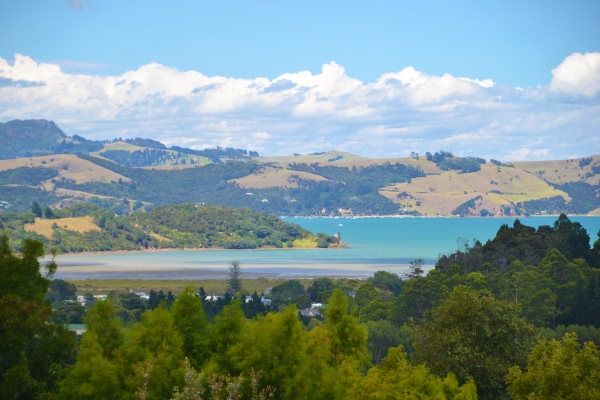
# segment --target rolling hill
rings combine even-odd
[[[142,138],[94,142],[78,136],[68,137],[52,122],[43,120],[23,121],[15,120],[0,126],[0,135],[9,138],[14,147],[3,155],[11,159],[0,160],[0,210],[24,212],[33,201],[58,209],[82,202],[89,202],[112,210],[119,215],[163,205],[190,202],[200,202],[235,207],[247,207],[260,212],[299,215],[350,215],[383,214],[489,216],[556,213],[600,214],[600,155],[568,160],[505,163],[473,157],[461,158],[446,152],[400,158],[375,159],[335,150],[307,155],[260,157],[255,152],[230,148],[195,150],[173,146],[169,148],[157,141]],[[14,156],[27,153],[31,156]]]

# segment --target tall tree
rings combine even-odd
[[[183,339],[183,348],[184,354],[190,361],[192,366],[199,369],[203,362],[207,358],[208,348],[208,338],[206,317],[199,297],[195,294],[193,286],[186,286],[182,292],[177,296],[172,309],[175,327]]]
[[[237,291],[241,290],[242,286],[241,279],[242,272],[241,263],[238,261],[231,261],[229,268],[229,278],[228,282],[230,287],[237,292]]]

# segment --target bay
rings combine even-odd
[[[401,218],[387,217],[357,218],[300,218],[288,217],[283,220],[297,224],[313,232],[339,233],[348,247],[329,249],[206,250],[185,250],[130,252],[85,253],[61,255],[57,258],[59,269],[55,277],[65,279],[110,278],[163,279],[221,279],[227,277],[228,263],[233,260],[240,260],[247,278],[268,277],[305,277],[322,276],[366,278],[379,269],[400,274],[407,272],[409,261],[420,258],[425,261],[425,270],[431,269],[440,254],[456,251],[458,238],[467,239],[471,244],[475,238],[483,243],[494,236],[502,224],[513,225],[515,218],[446,218],[408,217]],[[582,224],[587,230],[593,243],[600,229],[600,217],[575,216],[570,219]],[[557,217],[530,217],[519,219],[527,226],[552,225]]]

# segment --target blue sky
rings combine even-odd
[[[287,153],[299,147],[304,150],[328,150],[325,145],[375,156],[398,155],[444,145],[458,154],[476,152],[482,155],[535,158],[581,156],[600,151],[599,132],[597,91],[581,92],[597,83],[596,56],[600,50],[600,1],[474,1],[374,1],[364,2],[322,1],[223,1],[3,0],[0,4],[0,57],[11,67],[20,54],[36,63],[2,75],[0,79],[33,80],[43,86],[34,97],[23,84],[2,85],[4,98],[0,100],[0,120],[34,117],[55,119],[69,135],[76,133],[95,137],[143,135],[198,147],[229,143],[254,147],[266,153]],[[374,97],[374,84],[386,74],[400,72],[411,66],[443,95],[428,96],[427,111],[415,91],[403,104],[386,102],[396,88]],[[133,71],[143,75],[144,65],[164,65],[165,71],[154,70],[153,78],[171,76],[167,89],[145,90],[127,98],[119,98],[122,108],[114,110],[114,91],[98,92],[113,76],[115,85]],[[196,71],[204,77],[224,77],[234,79],[227,98],[189,96],[183,88],[153,104],[171,86],[197,85],[203,79],[168,74],[172,71]],[[104,117],[65,101],[57,109],[51,99],[67,81],[74,82]],[[322,67],[332,62],[344,72],[332,72],[339,84],[336,92],[321,86],[312,100],[333,103],[306,114],[299,97],[310,98],[310,88],[329,80]],[[563,77],[580,74],[583,63],[589,77],[574,83],[572,78],[553,83],[553,71],[573,54],[590,55],[567,63]],[[449,84],[444,76],[493,81],[493,86],[477,84],[472,88],[453,88],[455,96],[444,92]],[[291,92],[279,98],[266,98],[265,88],[287,76]],[[361,147],[361,135],[373,136],[373,131],[383,131],[382,139]],[[59,65],[63,78],[41,71],[41,65]],[[249,100],[247,90],[261,86],[265,98]],[[501,111],[489,109],[498,96],[510,104]],[[514,143],[488,144],[500,135],[512,137]],[[140,84],[151,86],[143,77],[129,77],[138,91]],[[406,90],[410,85],[406,72],[399,81]],[[313,80],[295,76],[303,71],[310,71]],[[388,137],[398,148],[382,148]],[[216,110],[206,103],[227,103]],[[342,75],[359,82],[341,83]],[[538,120],[540,129],[527,125]],[[109,79],[100,85],[94,77]],[[390,108],[401,117],[392,119]],[[581,138],[579,145],[572,143],[574,138]],[[555,120],[548,116],[563,113]],[[448,107],[455,107],[451,116]]]

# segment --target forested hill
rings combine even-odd
[[[18,246],[17,241],[29,237],[40,240],[50,248],[54,247],[63,252],[159,249],[178,248],[209,248],[250,249],[262,247],[325,247],[341,245],[337,236],[330,236],[323,233],[316,235],[294,224],[281,221],[277,216],[264,214],[245,208],[229,208],[220,206],[185,204],[157,207],[148,212],[137,212],[124,216],[116,216],[114,212],[92,204],[83,203],[59,210],[43,209],[35,204],[32,208],[32,212],[19,214],[13,213],[0,214],[0,230],[5,229],[10,233],[13,246]]]

